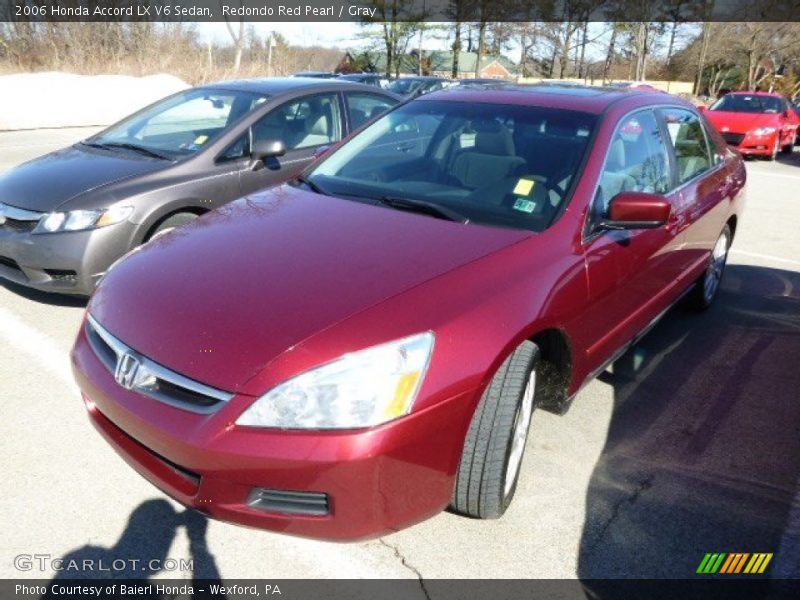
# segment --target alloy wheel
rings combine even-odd
[[[720,236],[715,245],[705,275],[703,285],[703,295],[708,304],[714,297],[718,289],[726,263],[728,251],[729,241],[727,231]]]
[[[536,374],[535,368],[531,373],[516,414],[514,424],[511,447],[507,464],[504,483],[504,496],[508,496],[511,491],[516,480],[523,456],[532,414],[534,392],[535,388]]]

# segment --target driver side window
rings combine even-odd
[[[670,175],[667,149],[654,113],[650,110],[644,110],[625,117],[618,125],[611,142],[602,174],[600,179],[593,212],[598,219],[608,217],[609,206],[614,197],[622,192],[631,191],[665,194],[670,188]]]
[[[331,144],[341,140],[341,119],[337,94],[323,94],[303,98],[289,102],[273,110],[252,126],[253,142],[264,140],[281,140],[285,143],[287,150],[293,150]]]

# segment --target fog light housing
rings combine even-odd
[[[253,488],[246,502],[249,507],[268,512],[296,515],[317,516],[327,516],[330,510],[328,495],[320,492],[308,492],[281,490],[262,488]]]

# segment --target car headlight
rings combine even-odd
[[[752,134],[756,136],[763,136],[768,135],[778,130],[773,127],[761,127],[752,131]]]
[[[409,413],[427,369],[434,342],[434,333],[427,332],[345,355],[336,360],[297,376],[279,385],[255,401],[236,421],[236,425],[290,429],[351,429],[375,426],[392,420]]]
[[[77,210],[66,212],[59,212],[47,213],[41,217],[33,233],[51,233],[65,231],[78,231],[102,227],[115,224],[125,220],[133,213],[133,206],[115,206],[107,209],[91,210]]]

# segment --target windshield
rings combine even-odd
[[[401,199],[422,202],[442,209],[438,213],[459,215],[472,222],[539,231],[548,227],[564,205],[588,145],[596,120],[594,115],[569,110],[487,103],[470,103],[439,101],[416,101],[402,106],[382,117],[332,154],[309,173],[307,178],[317,189],[333,195],[378,201]]]
[[[221,134],[242,117],[267,99],[266,95],[248,92],[225,90],[193,89],[166,99],[130,117],[89,139],[87,143],[148,150],[154,154],[174,159],[195,154]]]
[[[750,113],[778,113],[782,111],[782,103],[780,98],[772,96],[749,95],[743,94],[727,94],[715,102],[708,110],[715,111]]]
[[[391,82],[386,88],[390,91],[399,94],[409,94],[413,92],[423,84],[423,80],[413,79],[405,78],[407,79],[399,79]]]

